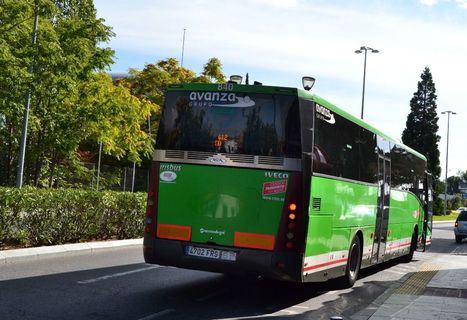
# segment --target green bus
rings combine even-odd
[[[144,258],[149,263],[224,273],[249,274],[296,282],[316,282],[341,277],[350,287],[355,281],[360,269],[396,258],[410,262],[415,250],[423,251],[431,244],[432,184],[424,156],[309,91],[294,88],[226,83],[222,84],[189,84],[171,85],[167,90],[151,168],[144,239]]]

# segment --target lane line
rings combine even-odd
[[[102,276],[97,278],[79,281],[76,283],[81,284],[87,284],[105,280],[113,278],[120,277],[145,271],[151,270],[154,269],[160,268],[163,266],[156,265],[144,268],[134,270],[125,272],[118,273]]]
[[[152,320],[160,317],[173,312],[176,310],[174,309],[166,309],[161,311],[147,316],[139,319],[137,320]]]

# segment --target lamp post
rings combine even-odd
[[[183,67],[184,57],[185,40],[186,28],[184,28],[183,31],[182,49],[181,56],[181,62],[180,66]]]
[[[444,215],[448,214],[447,213],[447,188],[448,168],[448,162],[449,134],[450,115],[452,114],[454,115],[457,113],[449,110],[448,111],[444,111],[440,113],[443,114],[447,114],[448,116],[447,129],[447,134],[446,153],[446,157],[445,176],[445,180],[444,207]]]
[[[362,98],[361,115],[361,119],[363,119],[364,105],[365,88],[366,70],[367,52],[369,51],[372,53],[376,53],[380,52],[376,49],[371,48],[367,46],[361,46],[360,49],[356,50],[355,53],[359,54],[364,52],[364,64],[363,81]]]
[[[28,123],[29,114],[31,99],[31,93],[32,89],[29,87],[27,94],[23,119],[23,124],[22,129],[20,146],[18,160],[16,183],[17,188],[21,188],[23,184],[23,179],[24,167],[26,148],[27,137]],[[37,39],[37,32],[39,15],[38,12],[38,3],[39,2],[35,1],[34,6],[34,18],[32,38],[32,47],[34,47],[36,43]],[[32,75],[34,71],[34,66],[32,61],[29,66],[29,74]]]

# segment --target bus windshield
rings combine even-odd
[[[296,96],[253,93],[196,91],[167,92],[164,111],[160,124],[156,149],[211,152],[297,158],[301,157],[299,115],[298,100]]]

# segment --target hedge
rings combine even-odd
[[[72,189],[41,189],[26,187],[21,189],[0,187],[0,249],[13,246],[18,247],[38,246],[111,239],[124,239],[142,237],[143,233],[146,201],[146,194],[110,191],[97,192],[92,190]]]

